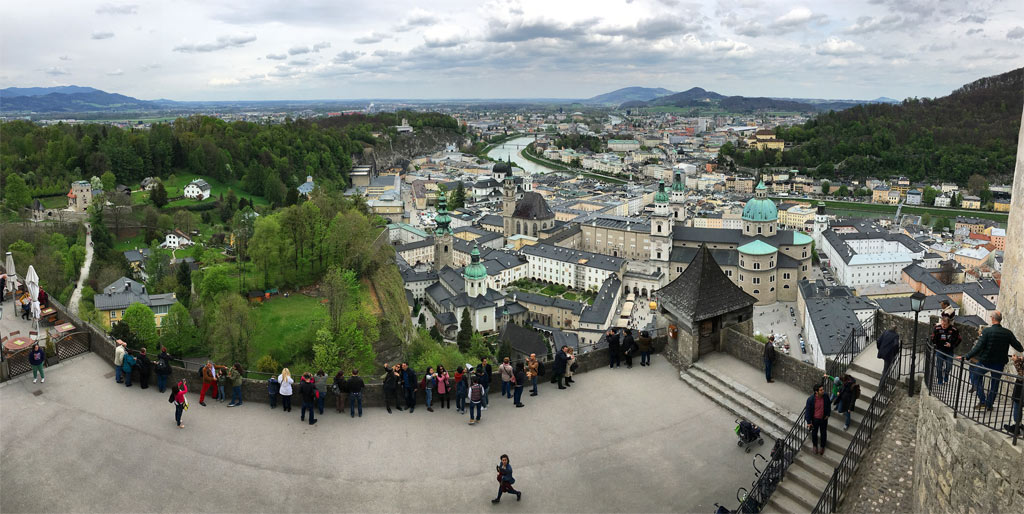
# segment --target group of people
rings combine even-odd
[[[647,330],[639,331],[639,338],[633,338],[633,330],[621,329],[617,330],[609,328],[606,333],[609,351],[609,362],[610,368],[618,368],[624,360],[627,368],[632,368],[634,355],[640,354],[640,366],[650,366],[650,356],[653,350],[653,340]]]
[[[170,361],[171,357],[167,352],[166,347],[162,347],[155,363],[149,358],[145,346],[136,352],[128,350],[127,343],[117,339],[113,361],[115,368],[115,383],[124,383],[126,387],[132,387],[133,373],[138,373],[140,388],[148,389],[151,376],[155,373],[157,377],[157,387],[162,394],[166,389],[168,377],[171,373]]]

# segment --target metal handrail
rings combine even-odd
[[[810,432],[804,420],[806,407],[801,412],[785,437],[777,441],[771,453],[771,459],[739,506],[737,512],[747,514],[759,513],[767,503],[784,476],[785,472],[795,459]]]

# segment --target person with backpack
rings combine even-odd
[[[489,387],[491,384],[493,373],[492,367],[486,357],[483,357],[477,371],[482,373],[480,380],[481,384],[484,390],[483,403],[483,410],[487,409],[489,402]]]
[[[469,425],[474,425],[480,422],[482,413],[481,411],[484,395],[484,386],[475,380],[470,386],[468,392],[468,397],[470,417]]]
[[[314,380],[311,374],[307,372],[300,377],[300,383],[299,390],[302,401],[300,416],[300,421],[305,421],[305,415],[308,409],[309,415],[309,425],[313,425],[319,421],[314,418],[315,402],[317,398],[317,391],[315,387]]]
[[[502,384],[501,395],[509,399],[512,399],[512,382],[514,373],[514,369],[510,363],[509,357],[505,357],[499,367],[499,373]]]
[[[130,352],[126,352],[122,364],[122,370],[124,374],[124,382],[126,387],[132,387],[132,374],[133,368],[136,364],[136,359]]]
[[[461,414],[465,414],[466,410],[466,397],[468,390],[467,384],[469,380],[468,374],[464,374],[464,370],[462,366],[458,366],[454,377],[455,381],[456,411]]]
[[[291,412],[291,399],[293,392],[293,387],[294,381],[291,377],[290,372],[288,368],[284,368],[281,374],[277,377],[277,381],[279,384],[279,389],[278,393],[280,396],[282,404],[282,408],[284,412]]]
[[[535,353],[532,353],[526,361],[527,377],[530,381],[532,385],[532,390],[529,396],[537,396],[538,394],[537,384],[540,373],[540,363],[537,358]]]
[[[516,482],[512,475],[513,472],[509,462],[508,454],[504,454],[500,457],[500,461],[496,468],[498,474],[497,479],[499,483],[499,488],[497,497],[492,499],[492,503],[499,503],[502,495],[505,492],[516,495],[518,501],[520,501],[522,492],[516,490],[511,486]]]
[[[390,404],[393,400],[396,407],[400,412],[402,410],[398,396],[398,388],[401,376],[399,365],[397,364],[391,367],[385,362],[384,369],[383,390],[387,411],[390,415],[392,412]]]
[[[439,408],[445,408],[450,409],[450,400],[451,382],[450,375],[442,364],[438,364],[436,373],[437,389],[437,394],[439,402]]]
[[[350,409],[351,417],[355,417],[356,408],[358,407],[358,414],[360,418],[362,415],[362,395],[365,384],[361,377],[358,376],[358,369],[353,369],[351,378],[348,379],[346,388],[349,395]]]
[[[615,332],[615,331],[609,328],[606,333],[606,337],[608,345],[609,352],[610,368],[620,367],[620,356],[621,346],[619,336]]]
[[[116,340],[116,344],[113,361],[115,370],[115,379],[116,383],[122,383],[123,379],[123,371],[122,366],[124,357],[126,353],[126,344],[122,339]]]
[[[639,338],[637,340],[637,348],[640,353],[640,366],[650,366],[650,358],[653,348],[653,341],[648,331],[645,330],[640,332]]]
[[[417,387],[416,375],[413,369],[406,363],[402,363],[402,373],[401,377],[404,390],[406,403],[409,413],[413,413],[415,408]]]
[[[161,351],[158,358],[155,369],[157,380],[157,386],[160,393],[165,392],[167,385],[167,380],[171,373],[171,367],[169,361],[171,357],[167,352],[166,347],[161,347]]]
[[[328,378],[324,370],[318,370],[314,376],[312,377],[314,381],[314,385],[318,392],[317,405],[318,413],[322,416],[324,411],[325,399],[326,398]]]
[[[269,404],[271,409],[275,409],[278,395],[280,388],[280,383],[277,377],[271,376],[267,382],[267,391]]]
[[[636,344],[631,329],[624,329],[625,334],[622,338],[622,343],[621,347],[623,352],[624,359],[628,369],[632,369],[632,358],[636,351]]]
[[[436,381],[436,377],[434,373],[434,368],[428,366],[426,372],[420,383],[419,387],[425,391],[425,401],[428,412],[434,412],[432,408],[432,400],[433,392]]]
[[[336,400],[336,413],[342,413],[345,411],[345,404],[343,394],[346,389],[346,378],[343,371],[340,369],[333,379],[332,392],[335,396]],[[387,393],[385,390],[385,396],[387,400]],[[390,411],[390,407],[388,407],[389,413]]]
[[[229,371],[228,378],[231,382],[232,390],[232,401],[226,406],[229,407],[240,406],[243,404],[242,397],[243,370],[240,364],[237,361]]]
[[[525,367],[523,362],[517,362],[513,377],[514,397],[514,403],[515,407],[520,408],[524,406],[524,405],[521,401],[523,391],[526,381],[526,374]]]
[[[184,410],[187,410],[188,404],[186,396],[187,390],[187,385],[184,379],[173,385],[168,402],[175,404],[175,423],[179,429],[185,428],[181,421]]]

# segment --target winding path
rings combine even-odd
[[[78,281],[70,299],[68,307],[71,313],[77,316],[79,309],[79,304],[84,282],[88,279],[89,269],[90,271],[93,255],[93,248],[91,236],[91,225],[87,222],[83,222],[86,229],[86,253],[84,262],[79,274]]]

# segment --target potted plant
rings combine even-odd
[[[47,334],[44,348],[47,361],[47,366],[51,366],[59,363],[59,356],[54,342],[51,338],[49,334]]]

